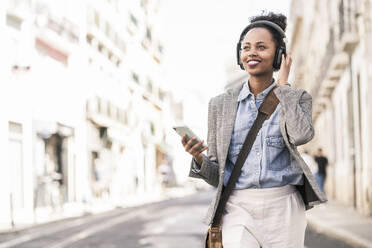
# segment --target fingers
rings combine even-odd
[[[284,54],[282,54],[282,62],[280,66],[280,70],[283,74],[283,76],[288,77],[289,72],[291,67],[292,60],[291,55],[290,53],[287,53],[287,57],[284,56]]]
[[[206,147],[202,148],[200,147],[202,146],[204,141],[202,140],[200,141],[193,146],[191,148],[189,152],[194,155],[196,155],[202,152],[201,150],[203,150],[204,152],[205,148]]]
[[[182,138],[182,143],[186,151],[191,154],[191,155],[196,156],[202,152],[208,149],[208,147],[207,145],[203,148],[200,149],[200,148],[203,144],[204,141],[202,140],[197,143],[194,145],[191,144],[195,141],[196,137],[192,137],[187,143],[186,140],[186,136],[185,134]]]
[[[185,150],[188,152],[193,154],[197,149],[200,145],[202,141],[199,142],[194,145],[192,145],[192,144],[196,138],[194,137],[193,137],[186,143]]]
[[[208,148],[207,144],[206,146],[198,151],[198,153],[202,153],[204,151],[208,149]]]
[[[289,67],[291,65],[292,61],[292,54],[291,53],[287,51],[287,59],[288,63],[287,63]]]
[[[282,69],[285,65],[286,61],[286,59],[284,55],[285,54],[282,54],[282,58],[280,66],[281,71]]]
[[[287,51],[286,56],[283,54],[282,55],[282,61],[285,61],[285,64],[289,66],[290,66],[292,62],[292,58],[291,53]]]
[[[282,56],[282,62],[280,66],[278,77],[278,85],[285,84],[289,83],[288,82],[288,78],[290,71],[292,60],[291,53],[287,51],[286,56],[283,53]]]

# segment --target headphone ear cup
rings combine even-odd
[[[273,64],[273,68],[276,69],[280,69],[281,62],[283,51],[284,50],[280,47],[278,47],[275,52],[275,54]]]
[[[245,69],[242,62],[240,58],[240,51],[239,54],[239,64],[241,69],[244,70],[245,70]]]
[[[241,48],[241,45],[240,41],[237,45],[237,63],[243,71],[244,70],[245,70],[241,61],[240,56],[241,51],[240,46]]]

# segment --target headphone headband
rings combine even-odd
[[[269,26],[273,28],[280,34],[282,39],[284,39],[286,37],[285,33],[281,27],[275,23],[270,21],[264,20],[260,20],[253,22],[248,25],[243,31],[241,34],[239,42],[241,41],[242,37],[246,34],[249,29],[253,28],[258,24],[263,24]]]
[[[287,37],[286,36],[284,31],[280,26],[273,22],[265,20],[261,20],[254,22],[249,25],[250,26],[254,26],[256,24],[265,24],[272,27],[277,31],[279,32],[282,37],[283,38]]]

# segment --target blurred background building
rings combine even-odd
[[[315,138],[305,146],[314,153],[320,146],[329,158],[328,175],[326,182],[326,192],[329,197],[350,206],[354,206],[359,212],[368,215],[372,215],[372,129],[369,124],[372,120],[372,104],[370,95],[372,88],[370,83],[372,79],[372,49],[370,45],[372,41],[372,3],[368,0],[336,0],[322,1],[312,0],[308,1],[292,0],[291,5],[290,23],[291,27],[290,49],[294,56],[292,80],[297,88],[306,89],[313,97],[313,119],[315,127]]]
[[[163,87],[162,64],[164,49],[156,30],[159,1],[122,1],[116,0],[86,1],[8,0],[0,3],[1,63],[1,74],[0,93],[1,102],[0,137],[1,162],[0,175],[0,219],[1,227],[47,220],[54,212],[62,213],[72,208],[95,204],[108,204],[118,206],[145,198],[154,198],[162,193],[164,187],[175,186],[187,178],[183,170],[174,170],[174,165],[179,168],[187,163],[175,164],[176,151],[168,144],[175,136],[171,128],[174,123],[183,121],[183,105],[172,96],[171,92]],[[178,182],[177,175],[181,178]]]

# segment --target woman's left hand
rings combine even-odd
[[[288,83],[288,78],[292,61],[291,53],[287,52],[287,56],[285,57],[283,53],[282,56],[282,60],[281,64],[278,74],[277,86],[289,84]]]

